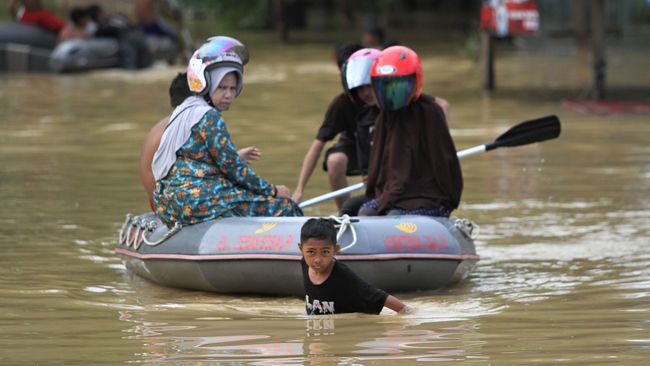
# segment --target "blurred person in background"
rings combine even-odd
[[[56,14],[44,8],[40,0],[9,0],[8,5],[10,17],[21,23],[34,25],[40,28],[58,35],[64,28],[67,23]]]
[[[92,37],[92,33],[88,31],[89,25],[92,21],[89,13],[86,8],[78,7],[73,7],[69,13],[69,21],[66,25],[60,32],[58,36],[58,42],[61,42],[73,39],[86,39]]]

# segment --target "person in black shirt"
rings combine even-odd
[[[331,220],[320,218],[312,218],[307,221],[301,229],[299,248],[303,256],[301,262],[305,292],[306,311],[308,315],[316,315],[350,313],[360,312],[358,313],[379,314],[385,306],[398,313],[411,313],[412,309],[407,306],[395,297],[381,290],[370,285],[360,278],[345,265],[334,258],[340,247],[336,242],[336,228]]]
[[[323,162],[323,168],[327,173],[332,190],[336,190],[347,186],[347,176],[352,176],[360,174],[357,164],[355,140],[355,118],[364,105],[351,98],[349,94],[343,91],[332,100],[328,107],[323,121],[312,143],[303,160],[297,184],[292,199],[296,202],[302,202],[303,193],[321,155],[326,143],[335,139],[338,134],[339,139],[335,144],[326,150]],[[359,44],[353,43],[338,46],[336,59],[339,70],[351,54],[363,47]],[[343,196],[336,199],[337,209],[341,206],[348,196]]]

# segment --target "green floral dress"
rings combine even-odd
[[[153,196],[156,214],[167,226],[171,226],[176,222],[187,225],[222,217],[243,216],[303,216],[302,211],[296,203],[289,199],[272,197],[273,185],[259,177],[248,164],[241,160],[231,139],[225,123],[221,118],[218,110],[212,108],[192,129],[190,138],[176,153],[176,160],[166,176],[157,181]]]

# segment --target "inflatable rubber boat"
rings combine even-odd
[[[148,36],[141,36],[141,42],[135,43],[124,42],[120,43],[117,39],[105,37],[85,39],[75,39],[66,41],[59,44],[54,49],[50,57],[50,70],[57,73],[79,71],[102,68],[119,67],[124,63],[124,57],[131,59],[128,63],[132,65],[131,69],[136,69],[150,66],[153,61],[162,60],[170,61],[180,52],[177,44],[168,37]]]
[[[56,46],[56,35],[33,25],[22,24],[17,22],[0,22],[0,71],[16,71],[20,72],[33,71],[49,71],[49,60],[52,49]]]
[[[16,22],[0,22],[0,44],[8,44],[6,43],[20,44],[33,47],[45,49],[53,49],[56,45],[57,38],[56,34],[42,29],[36,26],[28,24],[24,24]]]
[[[49,71],[59,73],[81,71],[101,68],[120,67],[125,63],[133,65],[133,69],[145,67],[158,60],[171,61],[179,54],[180,50],[177,43],[168,37],[149,35],[141,35],[134,33],[133,37],[127,37],[121,42],[114,38],[105,37],[70,40],[57,44],[57,36],[35,26],[16,22],[1,22],[0,27],[0,71],[16,71],[25,72],[32,71],[45,72]]]
[[[252,294],[300,296],[304,293],[298,245],[300,229],[308,217],[247,217],[219,219],[185,227],[177,226],[169,230],[152,213],[139,216],[128,215],[120,231],[116,251],[122,258],[127,269],[160,285],[230,294]],[[462,280],[467,277],[479,259],[472,240],[479,229],[467,219],[418,216],[344,217],[336,218],[339,223],[339,240],[342,250],[337,257],[368,282],[389,292],[402,292],[435,290]]]
[[[139,216],[128,215],[119,233],[117,252],[123,259],[127,268],[139,275],[161,285],[224,293],[240,293],[302,296],[303,290],[299,250],[297,246],[301,227],[309,217],[247,217],[219,219],[185,227],[178,225],[169,230],[151,213]],[[338,242],[343,248],[336,258],[344,262],[366,281],[389,292],[402,292],[435,290],[460,281],[468,276],[478,260],[473,240],[478,234],[478,227],[467,219],[406,215],[371,217],[335,217],[339,224]],[[457,152],[460,158],[500,148],[526,145],[556,138],[560,135],[561,128],[558,116],[548,116],[518,123],[492,142]],[[299,207],[304,208],[362,188],[363,182],[302,202]]]

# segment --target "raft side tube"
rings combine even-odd
[[[132,241],[123,238],[132,224],[128,218],[120,236],[123,242],[116,251],[125,258],[126,266],[138,274],[162,285],[223,293],[301,296],[303,290],[300,262],[301,256],[297,245],[302,225],[310,217],[256,217],[252,218],[226,218],[185,227],[157,245],[133,245]],[[397,217],[363,217],[352,223],[355,235],[349,227],[339,240],[342,246],[353,246],[336,256],[370,284],[390,292],[402,292],[435,290],[467,278],[479,258],[475,252],[472,239],[458,228],[456,219],[438,218],[419,216],[401,216]],[[135,217],[136,227],[154,227],[149,223],[154,222],[158,225],[148,237],[152,243],[164,237],[169,230],[152,215]],[[356,243],[352,243],[356,234]]]

